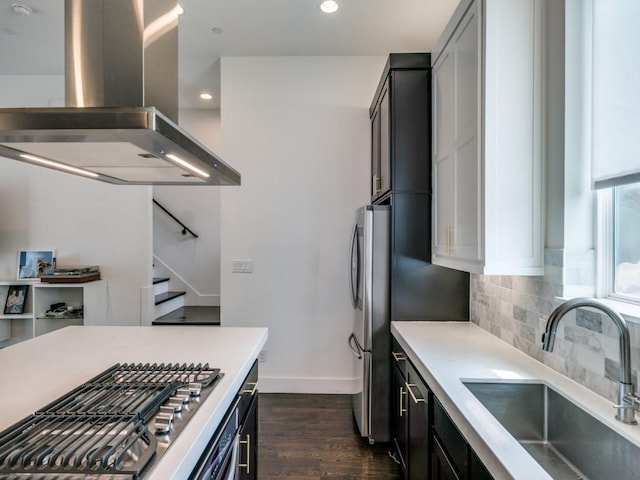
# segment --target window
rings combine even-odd
[[[640,31],[634,22],[640,15],[640,3],[636,0],[618,0],[613,3],[607,0],[593,0],[592,23],[593,44],[591,133],[592,145],[592,179],[594,187],[600,190],[599,223],[602,237],[598,244],[601,260],[599,268],[602,295],[640,304],[640,143],[637,139],[640,135],[640,88],[640,64],[637,60],[637,50],[636,45],[640,44]]]
[[[640,302],[640,183],[635,183],[614,188],[612,205],[613,211],[612,245],[613,275],[613,282],[612,293],[623,298],[634,299]]]

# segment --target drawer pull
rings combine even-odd
[[[406,358],[403,354],[403,353],[396,352],[392,352],[392,355],[397,362],[406,360]]]
[[[413,388],[418,387],[416,386],[418,385],[414,384],[405,383],[408,392],[411,396],[415,404],[421,403],[425,403],[425,398],[417,398],[412,389]]]
[[[251,394],[252,397],[255,393],[257,389],[258,385],[259,382],[248,382],[244,385],[250,386],[248,385],[252,385],[254,386],[250,389],[244,389],[240,392],[243,394]]]
[[[248,433],[245,441],[242,440],[238,443],[246,445],[246,463],[238,463],[238,467],[242,467],[246,468],[246,474],[249,475],[250,473],[250,467],[251,445],[251,441],[250,436]]]

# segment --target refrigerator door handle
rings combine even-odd
[[[349,281],[350,287],[352,304],[354,308],[358,308],[358,287],[360,272],[360,261],[357,248],[358,234],[358,226],[356,222],[354,226],[351,239],[350,252],[350,277]],[[356,277],[354,280],[354,272]]]
[[[348,344],[350,348],[350,349],[356,358],[361,359],[362,359],[362,350],[356,338],[354,333],[351,333],[348,340]]]

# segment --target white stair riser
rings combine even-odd
[[[167,280],[154,284],[154,295],[157,295],[169,291],[169,281]]]
[[[179,308],[184,306],[184,301],[185,295],[180,296],[172,299],[155,306],[155,311],[154,320]]]

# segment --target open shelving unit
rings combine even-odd
[[[7,346],[71,325],[96,325],[105,324],[106,320],[107,302],[106,283],[103,279],[85,283],[53,284],[36,281],[0,281],[0,349]],[[28,285],[28,290],[23,314],[4,314],[4,306],[11,286]],[[63,303],[68,307],[73,307],[55,315],[48,313],[52,305],[58,303]],[[82,315],[77,314],[82,310]]]

